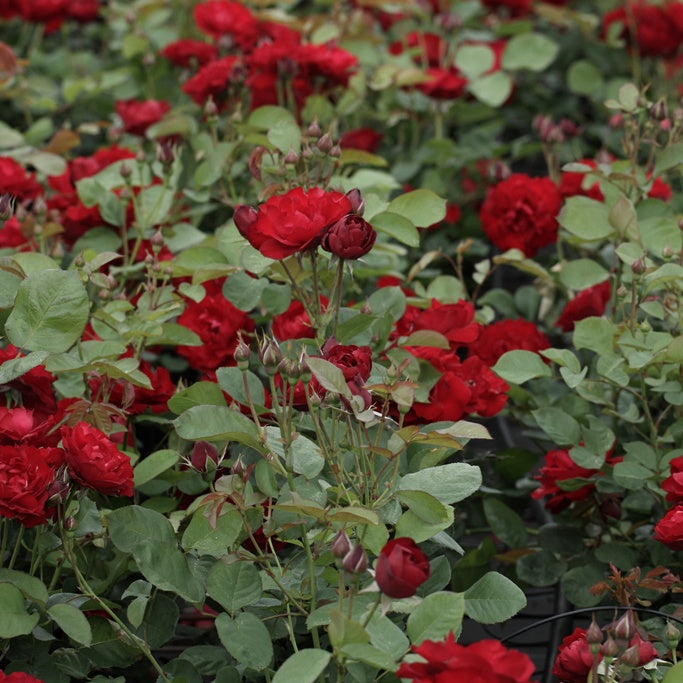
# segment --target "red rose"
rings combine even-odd
[[[666,500],[672,502],[683,502],[683,456],[679,456],[671,460],[669,464],[670,470],[670,474],[664,481],[661,486],[663,490],[667,492]]]
[[[586,640],[586,630],[577,627],[572,634],[565,637],[559,647],[558,655],[555,660],[552,672],[561,683],[585,683],[594,661],[594,657]]]
[[[504,353],[511,350],[525,350],[536,352],[550,347],[550,342],[544,333],[538,329],[534,323],[521,319],[503,320],[484,326],[478,338],[468,346],[469,351],[480,358],[489,366],[493,366]]]
[[[518,651],[506,649],[498,640],[483,640],[464,646],[455,642],[454,634],[450,632],[444,641],[434,641],[426,640],[416,646],[412,646],[410,650],[424,658],[425,662],[403,662],[395,674],[402,679],[410,679],[420,683],[436,681],[447,683],[453,681],[472,683],[529,683],[535,669],[533,662],[528,656]]]
[[[411,538],[401,537],[392,540],[385,544],[378,557],[375,569],[375,579],[382,593],[393,598],[405,598],[414,595],[419,587],[429,578],[430,572],[429,560]]]
[[[17,392],[21,398],[21,406],[33,410],[38,420],[45,419],[53,414],[56,410],[57,405],[54,397],[53,384],[55,377],[44,369],[43,365],[38,365],[17,378],[0,387],[0,397],[8,388],[11,392]],[[0,349],[0,366],[6,361],[15,359],[23,356],[14,345],[8,344],[4,349]]]
[[[98,18],[100,10],[100,4],[99,0],[70,0],[66,9],[67,18],[83,23],[94,21]]]
[[[671,549],[677,551],[683,550],[683,504],[678,504],[667,512],[663,518],[659,520],[654,529],[654,538]]]
[[[11,248],[20,251],[33,251],[37,250],[37,241],[32,237],[27,237],[22,230],[22,225],[14,214],[0,226],[0,248]]]
[[[27,21],[38,22],[47,22],[57,19],[64,18],[66,11],[68,0],[18,0],[19,11],[22,18]]]
[[[425,64],[430,67],[438,67],[442,66],[449,48],[449,43],[436,33],[426,32],[411,31],[400,41],[396,41],[389,46],[389,52],[396,55],[403,53],[407,48],[411,52],[414,63],[421,66]]]
[[[233,354],[238,342],[239,331],[250,332],[254,329],[254,323],[249,317],[226,300],[222,293],[223,278],[202,283],[207,293],[199,304],[193,300],[187,301],[185,309],[178,319],[178,323],[198,334],[202,342],[201,346],[177,346],[177,352],[187,360],[191,367],[204,372],[208,372],[224,365],[234,365]]]
[[[458,375],[468,386],[471,390],[471,397],[464,407],[467,413],[475,413],[483,417],[492,417],[501,411],[507,402],[507,393],[510,387],[504,380],[497,375],[477,356],[470,356],[463,361],[457,371]]]
[[[49,489],[55,478],[56,470],[63,464],[63,451],[58,448],[41,448],[24,444],[17,444],[10,446],[0,446],[0,516],[17,519],[20,523],[29,528],[48,521],[45,506],[49,496]]]
[[[203,32],[217,39],[227,35],[231,36],[242,48],[246,49],[255,44],[257,37],[257,21],[249,9],[238,2],[234,2],[230,0],[209,0],[194,6],[194,19],[198,28]]]
[[[135,135],[144,136],[147,128],[160,120],[171,108],[169,102],[150,99],[143,101],[131,99],[123,101],[117,101],[115,105],[116,112],[122,120],[125,131]]]
[[[7,675],[0,671],[0,681],[3,681],[7,683],[43,683],[43,681],[23,672],[14,672]]]
[[[554,183],[549,178],[533,178],[523,174],[513,174],[490,190],[481,208],[479,215],[483,231],[495,246],[504,251],[513,248],[519,249],[528,257],[533,257],[541,248],[554,243],[557,239],[558,225],[556,218],[561,206],[561,197]]]
[[[192,77],[183,84],[182,90],[194,100],[198,105],[204,105],[211,96],[217,104],[225,101],[229,86],[238,80],[240,73],[240,61],[238,57],[230,56],[209,62],[205,65]]]
[[[480,333],[481,325],[474,321],[474,305],[462,299],[455,303],[443,304],[433,298],[429,308],[423,310],[413,306],[407,306],[403,316],[396,324],[396,335],[407,336],[419,330],[431,330],[442,334],[450,343],[452,348],[475,341]]]
[[[356,259],[368,253],[374,244],[377,235],[371,225],[361,217],[355,214],[347,214],[331,226],[323,235],[321,245],[323,249],[342,259]]]
[[[191,39],[182,39],[170,43],[163,48],[161,55],[176,65],[181,67],[188,68],[196,64],[201,66],[215,59],[218,53],[216,46],[202,41]]]
[[[65,450],[67,464],[70,477],[84,487],[96,490],[103,494],[133,496],[133,470],[129,456],[119,450],[106,434],[85,422],[79,422],[72,428],[62,426],[61,431],[62,443]]]
[[[360,347],[353,345],[345,345],[337,344],[333,338],[330,338],[322,348],[322,354],[324,358],[342,370],[344,377],[347,382],[352,381],[359,374],[364,382],[369,378],[372,365],[372,353],[370,347],[366,346]]]
[[[611,295],[611,287],[608,280],[578,292],[574,298],[568,301],[554,325],[566,332],[573,330],[576,322],[591,316],[600,316],[604,314],[606,307]]]
[[[273,196],[256,209],[250,206],[240,205],[236,207],[234,215],[235,223],[240,233],[257,249],[265,256],[275,259],[282,259],[296,253],[317,247],[326,229],[352,210],[351,204],[347,196],[335,191],[327,192],[317,187],[306,191],[298,187],[285,194]]]
[[[0,195],[6,193],[16,197],[20,200],[27,200],[34,199],[43,193],[41,185],[35,179],[35,174],[30,174],[26,172],[22,166],[13,159],[8,157],[0,157]]]
[[[300,66],[309,77],[326,79],[329,85],[341,85],[346,86],[350,77],[354,71],[358,61],[356,56],[345,50],[328,43],[319,45],[309,44],[299,45],[296,51],[296,59]]]
[[[359,128],[347,132],[342,135],[340,141],[340,146],[344,149],[357,149],[373,153],[378,149],[384,134],[369,128]]]
[[[292,339],[311,338],[315,338],[315,331],[311,325],[310,319],[301,302],[295,299],[290,304],[288,308],[284,313],[273,316],[271,327],[273,336],[279,341],[283,341]],[[320,296],[320,303],[322,312],[327,308],[328,302],[327,298]]]

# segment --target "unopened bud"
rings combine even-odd
[[[57,479],[52,482],[48,488],[46,506],[53,506],[62,502],[66,499],[69,487],[65,481],[61,479]]]
[[[325,133],[318,141],[316,145],[319,150],[324,153],[329,153],[333,146],[332,138],[329,133]]]
[[[129,179],[131,176],[133,171],[130,165],[124,161],[121,164],[119,168],[119,173],[121,177],[125,180]]]
[[[313,137],[317,138],[321,136],[322,132],[317,120],[318,119],[314,119],[309,125],[306,130],[306,134],[310,137]]]
[[[216,446],[206,441],[200,440],[195,443],[192,449],[190,457],[190,462],[193,468],[199,472],[206,472],[215,468],[219,462],[219,455]]]
[[[74,265],[79,268],[84,266],[85,264],[85,260],[82,254],[78,254],[75,258],[74,261]]]
[[[290,149],[284,158],[284,162],[287,164],[296,164],[299,159],[299,155],[292,149]]]
[[[635,632],[635,625],[632,612],[629,610],[620,617],[612,627],[612,635],[617,640],[617,644],[622,640],[626,645],[628,643]]]
[[[170,141],[165,140],[165,141],[159,143],[157,147],[157,151],[156,153],[157,159],[162,165],[167,166],[171,165],[173,162],[175,157],[173,147]]]
[[[628,293],[628,289],[627,288],[624,284],[620,284],[616,291],[616,295],[620,298],[622,298],[626,297]]]
[[[264,338],[264,339],[259,350],[259,357],[268,374],[272,376],[277,374],[279,365],[282,358],[281,353],[277,344],[273,339]]]
[[[335,144],[330,150],[329,152],[329,156],[333,158],[338,158],[342,155],[342,150],[339,144]]]
[[[33,202],[33,211],[37,216],[44,217],[47,211],[47,205],[43,197],[39,197]]]
[[[618,653],[618,648],[617,644],[610,634],[608,635],[606,641],[601,645],[600,649],[600,653],[606,658],[614,658]]]
[[[307,146],[302,149],[301,157],[305,159],[309,159],[313,157],[313,152],[310,147]]]
[[[613,128],[618,128],[622,127],[623,123],[623,115],[616,113],[611,115],[608,121],[608,125]]]
[[[638,667],[640,662],[639,649],[637,645],[634,645],[627,648],[622,654],[620,658],[620,663],[628,667],[633,668]]]
[[[345,556],[342,564],[345,571],[351,574],[360,574],[366,572],[368,565],[368,559],[362,545],[356,545]]]
[[[153,66],[156,60],[156,56],[152,53],[148,53],[143,56],[142,61],[143,66],[148,67]]]
[[[300,372],[300,377],[301,381],[307,384],[311,381],[312,377],[312,373],[310,367],[307,362],[303,357],[298,363]]]
[[[652,329],[651,324],[646,320],[642,320],[639,326],[639,329],[644,333],[648,333],[653,330]]]
[[[365,208],[365,204],[359,189],[355,188],[348,191],[345,196],[349,201],[351,208],[352,213],[362,216]]]
[[[73,530],[77,527],[77,523],[74,517],[72,516],[68,516],[68,517],[64,519],[63,525],[66,530],[69,531]]]
[[[291,384],[295,384],[298,380],[298,364],[290,358],[285,357],[279,362],[278,370],[283,377]]]
[[[150,243],[156,247],[161,247],[164,243],[164,238],[161,230],[157,230],[150,239]]]
[[[586,632],[585,637],[593,655],[596,656],[600,650],[600,645],[603,639],[603,634],[594,617],[593,618],[590,625]]]
[[[646,270],[647,266],[644,258],[640,257],[633,262],[631,266],[632,272],[637,275],[643,274]]]
[[[215,118],[218,114],[218,108],[211,95],[207,100],[204,105],[204,115],[208,118]]]
[[[670,649],[673,650],[675,649],[680,641],[681,635],[680,631],[672,622],[668,622],[665,631],[665,637]]]
[[[668,260],[672,258],[674,254],[674,251],[667,243],[662,250],[662,258],[666,260]]]
[[[511,174],[511,170],[509,166],[502,161],[498,160],[493,164],[492,171],[492,176],[496,182],[501,182],[509,178]]]
[[[345,531],[341,530],[334,537],[331,548],[331,552],[334,558],[343,559],[351,549],[351,542]]]
[[[250,348],[242,338],[240,337],[237,345],[233,354],[234,359],[239,369],[243,371],[247,370],[249,366],[249,362],[251,354]]]
[[[667,118],[667,108],[666,103],[664,99],[660,99],[655,103],[651,105],[650,110],[650,115],[653,119],[661,121]]]

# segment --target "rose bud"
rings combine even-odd
[[[348,535],[341,529],[334,537],[331,547],[332,556],[338,559],[343,559],[351,549],[351,544]]]
[[[367,556],[362,546],[363,545],[355,545],[344,557],[342,565],[345,571],[351,574],[361,574],[367,570],[368,562]]]
[[[375,580],[383,594],[393,598],[405,598],[415,595],[417,588],[429,578],[430,572],[429,560],[412,539],[405,537],[390,540],[382,549],[377,560],[375,571]]]
[[[633,615],[631,611],[626,611],[614,625],[612,629],[612,633],[618,644],[623,640],[627,645],[635,631],[635,625]]]
[[[211,468],[215,468],[219,461],[218,449],[212,444],[206,441],[200,440],[195,443],[192,449],[190,457],[190,462],[193,468],[200,472],[206,472]]]
[[[368,253],[374,244],[376,237],[376,233],[370,224],[359,216],[352,214],[347,214],[331,226],[324,234],[321,242],[323,249],[343,259],[356,259]]]
[[[345,195],[349,201],[351,205],[352,212],[362,217],[365,207],[365,203],[362,197],[359,189],[355,188],[348,191]]]

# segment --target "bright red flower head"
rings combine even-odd
[[[608,280],[578,292],[574,298],[568,301],[555,324],[555,326],[566,332],[573,330],[576,322],[588,317],[603,315],[611,295],[611,287],[609,281]]]
[[[13,159],[9,157],[0,157],[0,195],[7,193],[21,200],[25,200],[34,199],[43,193],[41,185],[35,180],[35,174],[28,174],[21,165]]]
[[[210,96],[217,103],[224,103],[230,86],[241,80],[240,59],[234,56],[222,58],[207,63],[192,77],[183,84],[182,90],[194,100],[198,105],[204,105]]]
[[[374,244],[377,235],[371,225],[361,217],[355,214],[347,214],[334,223],[322,236],[321,245],[323,249],[342,259],[357,259],[368,253]]]
[[[313,328],[309,317],[300,301],[295,299],[290,304],[287,310],[281,314],[273,316],[271,328],[274,337],[279,341],[283,341],[291,339],[311,338],[315,338],[315,331]],[[324,297],[320,298],[321,309],[324,311],[328,304],[328,300]]]
[[[662,543],[672,550],[677,551],[683,550],[683,504],[679,504],[672,508],[659,520],[654,529],[654,539]]]
[[[161,55],[177,66],[188,68],[195,64],[202,66],[216,58],[218,53],[217,48],[215,45],[192,39],[181,39],[168,44],[161,50]]]
[[[535,668],[533,662],[527,655],[515,650],[507,650],[498,640],[482,640],[466,646],[457,643],[451,631],[444,641],[436,641],[426,640],[416,646],[412,646],[411,650],[422,657],[425,661],[403,662],[396,673],[399,678],[412,680],[416,683],[465,683],[530,683]]]
[[[585,683],[585,682],[593,664],[594,658],[590,650],[590,646],[586,640],[586,630],[577,627],[572,634],[565,637],[560,645],[554,664],[552,672],[561,683]]]
[[[296,253],[317,247],[325,231],[338,220],[353,210],[348,197],[340,192],[332,191],[327,192],[317,187],[306,191],[298,186],[285,194],[271,197],[256,209],[250,206],[240,205],[236,207],[234,215],[235,223],[240,233],[257,249],[265,256],[275,259],[282,259]]]
[[[144,101],[131,99],[116,102],[115,107],[116,112],[122,120],[125,131],[135,135],[144,136],[147,128],[160,120],[171,108],[169,102],[149,99]]]
[[[194,20],[201,31],[215,39],[219,39],[224,36],[231,36],[237,44],[246,49],[255,43],[257,38],[257,21],[249,9],[240,3],[229,0],[208,0],[195,6],[194,11]]]
[[[129,456],[120,451],[107,435],[98,429],[85,422],[79,422],[72,428],[64,426],[61,429],[62,442],[69,474],[72,479],[83,486],[103,494],[133,496],[133,470]]]
[[[670,469],[670,473],[666,480],[661,485],[662,489],[667,492],[666,499],[667,501],[679,503],[683,501],[683,456],[679,456],[671,460],[669,464]]]
[[[411,538],[401,537],[392,540],[385,544],[379,554],[375,568],[375,580],[383,594],[393,598],[403,598],[415,595],[417,588],[429,578],[430,572],[429,560]]]
[[[14,672],[9,674],[5,674],[2,672],[0,672],[0,682],[7,683],[43,683],[43,681],[23,672]]]
[[[502,355],[511,350],[526,350],[536,352],[550,347],[550,343],[546,335],[536,327],[534,323],[521,319],[500,320],[483,327],[478,338],[468,346],[470,352],[480,358],[489,366],[493,366]]]
[[[490,190],[480,210],[480,218],[483,231],[495,246],[504,251],[513,248],[519,249],[528,257],[532,257],[542,248],[552,244],[557,240],[558,224],[556,218],[561,206],[561,197],[554,183],[549,178],[533,178],[523,174],[513,174]]]

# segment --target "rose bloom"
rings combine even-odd
[[[483,3],[487,8],[495,10],[502,9],[507,12],[510,16],[515,17],[525,16],[531,13],[533,4],[532,0],[483,0]],[[563,6],[570,0],[546,0],[548,4]]]
[[[671,460],[669,464],[670,470],[670,474],[664,481],[660,487],[667,492],[666,500],[672,502],[683,502],[683,456],[679,456]]]
[[[60,430],[69,474],[72,479],[83,486],[103,494],[133,496],[133,469],[129,456],[119,450],[107,435],[98,429],[85,422],[79,422],[72,428],[64,426]]]
[[[348,131],[341,136],[340,145],[343,149],[357,149],[373,153],[378,149],[383,137],[383,133],[374,130],[370,128],[359,128]]]
[[[23,672],[14,672],[9,674],[5,674],[2,672],[0,672],[0,681],[7,683],[43,683],[43,681]]]
[[[182,90],[201,106],[205,104],[209,97],[213,98],[216,103],[221,103],[225,101],[229,87],[240,80],[240,61],[238,57],[231,56],[209,62],[205,65],[192,77],[183,84]]]
[[[48,22],[52,20],[65,18],[68,0],[17,0],[19,12],[22,18],[27,21],[38,22]]]
[[[37,250],[38,245],[34,238],[25,236],[22,230],[22,222],[21,224],[14,214],[0,227],[0,248],[11,248],[23,252]]]
[[[69,0],[68,5],[66,10],[67,18],[83,23],[94,21],[98,18],[100,10],[100,4],[99,0]]]
[[[561,197],[554,183],[549,178],[533,178],[523,174],[513,174],[493,187],[488,193],[479,213],[483,231],[495,246],[504,251],[513,248],[519,249],[528,257],[533,257],[541,248],[554,243],[557,239],[558,225],[556,218],[561,206]]]
[[[449,47],[448,42],[436,33],[428,32],[411,31],[401,40],[390,44],[389,48],[389,52],[395,55],[402,54],[405,50],[409,50],[413,56],[412,58],[414,63],[421,66],[425,64],[430,67],[439,67],[443,65]]]
[[[554,664],[552,672],[561,683],[585,683],[593,664],[594,658],[590,651],[590,647],[586,639],[586,630],[576,627],[572,634],[565,637],[560,645]],[[598,655],[599,661],[603,655]]]
[[[53,384],[55,377],[44,369],[43,365],[38,365],[15,379],[0,387],[0,395],[6,400],[3,393],[9,389],[10,396],[14,393],[19,394],[21,405],[33,411],[38,420],[46,419],[55,413],[57,406],[54,395]],[[13,345],[9,343],[4,349],[0,349],[0,365],[7,361],[25,356]]]
[[[202,41],[191,39],[181,39],[168,44],[161,50],[161,55],[177,66],[188,68],[195,64],[202,66],[211,61],[217,58],[218,51],[216,46]]]
[[[35,180],[35,174],[28,174],[20,164],[13,159],[8,157],[0,157],[0,194],[9,194],[14,196],[21,200],[29,200],[34,199],[43,193],[42,186]]]
[[[425,71],[430,78],[427,82],[417,84],[415,87],[424,94],[435,99],[444,100],[455,99],[463,95],[468,82],[466,78],[462,76],[456,68],[445,69],[437,67],[430,67]]]
[[[550,347],[550,343],[546,335],[536,327],[534,323],[519,318],[498,321],[483,327],[478,338],[468,346],[469,352],[479,357],[489,366],[493,366],[502,355],[511,350],[525,350],[536,352]]]
[[[664,544],[672,550],[677,551],[683,550],[683,504],[679,504],[672,508],[659,520],[654,529],[654,539]]]
[[[429,578],[430,572],[429,560],[412,539],[405,537],[393,539],[385,544],[381,550],[375,566],[375,580],[383,594],[393,598],[405,598],[416,594],[417,588]]]
[[[148,127],[161,120],[164,114],[171,110],[169,102],[150,99],[144,101],[140,101],[133,99],[122,101],[117,101],[115,105],[115,111],[123,121],[124,131],[135,135],[144,136]]]
[[[257,249],[265,256],[275,259],[282,259],[296,253],[317,247],[323,234],[328,228],[345,215],[351,213],[352,207],[348,197],[336,191],[325,191],[316,187],[306,191],[302,187],[297,187],[285,194],[272,196],[257,209],[242,204],[235,208],[234,219],[239,232]]]
[[[0,446],[0,516],[17,519],[22,525],[29,528],[48,521],[45,506],[49,496],[49,488],[55,479],[56,471],[63,463],[63,451],[58,448],[44,448],[22,444],[9,446]]]
[[[238,342],[239,331],[250,332],[254,329],[254,322],[242,311],[233,306],[222,294],[223,279],[216,279],[202,283],[207,295],[198,303],[192,300],[187,301],[185,309],[178,319],[178,323],[198,334],[202,342],[201,346],[177,346],[177,352],[186,359],[191,367],[202,372],[210,372],[224,365],[234,365],[233,354]]]
[[[0,404],[0,445],[15,445],[20,442],[38,446],[57,446],[59,438],[57,432],[49,433],[57,424],[61,418],[60,411],[48,416],[20,406],[10,408]]]
[[[315,338],[315,331],[311,325],[310,319],[304,308],[303,304],[295,298],[290,304],[287,310],[281,314],[273,316],[271,326],[273,336],[279,341],[283,341],[292,339]],[[329,302],[326,297],[320,296],[320,302],[321,310],[325,311]]]
[[[568,301],[554,325],[566,332],[573,331],[576,322],[591,316],[600,316],[604,314],[611,295],[611,287],[608,280],[580,291],[573,298]]]
[[[449,304],[443,304],[433,298],[428,309],[422,309],[412,306],[407,306],[402,318],[396,323],[396,329],[391,338],[399,336],[408,336],[416,331],[429,330],[442,334],[450,343],[452,348],[471,343],[477,339],[481,330],[481,325],[474,321],[474,307],[471,303],[461,299],[457,302]]]
[[[602,36],[605,37],[613,23],[618,23],[623,27],[619,35],[630,44],[635,43],[642,56],[670,57],[676,54],[683,38],[680,28],[676,22],[680,14],[675,1],[662,6],[640,2],[633,2],[617,8],[605,14],[602,20]],[[632,19],[635,30],[635,36],[631,36],[629,28]]]
[[[255,43],[258,36],[257,21],[249,9],[240,3],[229,0],[209,0],[194,6],[194,19],[197,26],[202,32],[216,39],[227,35],[232,37],[239,46],[246,49]]]
[[[355,214],[347,214],[331,226],[323,235],[321,245],[323,249],[342,259],[357,259],[368,253],[373,247],[377,234],[370,224],[361,217]]]
[[[454,633],[450,632],[444,641],[436,641],[426,640],[419,644],[411,647],[412,652],[420,655],[425,661],[404,662],[396,672],[397,678],[413,680],[417,683],[443,682],[482,683],[529,683],[535,670],[533,662],[527,655],[516,650],[508,650],[497,640],[483,640],[464,646],[455,642]]]

